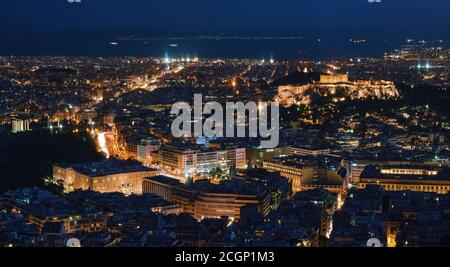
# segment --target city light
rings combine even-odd
[[[107,146],[106,135],[106,133],[99,133],[97,134],[98,138],[98,143],[102,151],[106,156],[106,158],[109,158],[110,156]]]
[[[256,1],[192,3],[188,1],[102,1],[62,0],[60,4],[27,1],[26,8],[12,1],[2,3],[0,75],[0,244],[6,247],[175,247],[177,251],[155,255],[164,262],[208,264],[233,262],[283,264],[289,255],[303,262],[304,247],[385,247],[394,252],[400,247],[449,247],[450,173],[450,45],[447,39],[450,1],[398,1],[366,0],[355,1],[295,0],[272,4]],[[319,251],[324,259],[350,259],[354,256],[334,257]],[[296,248],[284,256],[279,253],[286,247]],[[384,257],[365,257],[370,260],[391,261]],[[205,247],[220,247],[209,251],[201,251]],[[254,249],[270,246],[280,249]],[[355,259],[345,263],[361,263]],[[60,265],[66,262],[51,259]]]

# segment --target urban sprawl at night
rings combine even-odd
[[[294,58],[267,54],[260,57],[232,55],[202,56],[200,43],[227,42],[297,42],[304,37],[281,38],[276,35],[215,35],[210,33],[182,38],[160,37],[166,50],[158,56],[52,54],[0,53],[0,247],[198,247],[247,248],[270,247],[450,247],[450,47],[447,40],[412,34],[395,43],[384,37],[342,37],[345,47],[360,47],[372,42],[386,43],[384,52],[380,55],[315,58],[301,52]],[[151,44],[156,38],[135,34],[100,41],[109,49],[129,48],[131,43]],[[175,135],[174,126],[181,117],[177,104],[201,108],[188,113],[183,109],[185,131]],[[199,44],[195,53],[180,52],[184,42]],[[324,37],[306,37],[317,46],[330,41]],[[264,135],[263,126],[272,127],[271,135]],[[279,142],[273,146],[264,145],[269,138]],[[369,1],[368,5],[384,5],[381,1]],[[213,105],[224,107],[221,114]],[[84,1],[65,4],[85,5]],[[265,114],[267,104],[273,110]]]

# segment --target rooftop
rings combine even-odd
[[[260,195],[263,191],[260,187],[249,184],[241,180],[237,179],[222,181],[219,185],[213,184],[208,180],[197,181],[197,182],[190,184],[185,184],[181,183],[176,179],[164,176],[157,176],[153,177],[146,178],[146,180],[154,181],[161,183],[181,189],[199,193],[219,194],[254,195]]]
[[[393,166],[383,167],[370,165],[365,168],[361,175],[361,179],[373,179],[375,178],[379,180],[398,180],[399,182],[404,181],[448,181],[450,184],[450,168],[437,168],[429,166]],[[411,170],[423,170],[424,172],[431,171],[437,171],[437,175],[427,175],[426,173],[416,174],[409,173],[401,174],[395,174],[383,173],[382,170],[394,170],[392,169]]]
[[[341,162],[341,158],[326,156],[291,156],[287,157],[281,157],[271,160],[270,162],[286,166],[298,168],[300,169],[312,167],[324,167],[324,168],[337,170]]]
[[[58,164],[55,165],[64,168],[71,168],[78,172],[87,176],[94,177],[99,177],[109,175],[124,173],[137,172],[153,171],[155,170],[144,166],[140,163],[136,161],[128,161],[113,159],[103,161],[73,164]]]

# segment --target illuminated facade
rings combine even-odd
[[[263,162],[263,168],[269,171],[273,171],[280,172],[280,175],[288,179],[292,182],[292,188],[293,192],[298,192],[311,190],[321,188],[323,188],[331,192],[340,193],[343,188],[343,180],[338,173],[339,160],[333,161],[324,160],[328,163],[323,164],[319,158],[308,156],[303,157],[293,156],[295,157],[281,158]]]
[[[11,123],[12,129],[12,133],[16,133],[28,131],[30,130],[29,122],[30,121],[26,120],[13,119]]]
[[[214,169],[218,167],[225,171],[232,169],[230,168],[243,169],[247,168],[246,155],[246,148],[212,149],[208,149],[206,150],[199,147],[189,146],[177,146],[163,145],[159,151],[159,157],[161,168],[169,174],[183,179],[197,175],[207,175]]]
[[[334,75],[321,75],[320,78],[320,83],[325,84],[330,84],[343,83],[347,83],[349,82],[349,78],[347,74],[336,74]]]
[[[42,216],[31,213],[29,214],[28,219],[30,223],[35,225],[41,230],[43,229],[45,224],[48,223],[62,222],[64,224],[64,228],[65,232],[69,234],[79,232],[98,232],[104,230],[106,226],[106,217],[101,213],[83,214],[76,215],[52,216]]]
[[[400,162],[390,161],[382,161],[355,159],[357,160],[343,160],[341,165],[346,171],[346,179],[348,183],[353,185],[357,185],[360,181],[361,176],[366,167],[371,165],[376,166],[384,166],[384,169],[380,170],[381,174],[414,175],[439,175],[439,170],[433,170],[433,168],[441,168],[438,166],[449,166],[449,164],[429,162],[424,163],[420,164],[415,162],[399,161]],[[397,168],[394,166],[402,166],[401,168]]]
[[[319,95],[332,97],[333,102],[340,102],[353,99],[363,99],[373,97],[380,99],[395,98],[399,96],[399,93],[395,85],[392,81],[376,80],[367,80],[349,81],[348,76],[346,75],[337,74],[337,75],[320,75],[320,81],[302,85],[284,85],[278,87],[278,94],[274,100],[284,106],[291,106],[297,104],[311,104],[311,95],[315,94]],[[339,93],[343,93],[346,97],[338,97]]]
[[[117,160],[109,160],[101,162],[69,165],[53,165],[53,181],[56,183],[63,183],[65,192],[71,192],[78,189],[85,190],[90,190],[103,193],[120,192],[128,195],[133,194],[142,194],[142,182],[144,177],[154,176],[159,174],[158,170],[147,168],[136,162],[123,161]]]
[[[50,192],[35,188],[25,188],[25,189],[14,192],[5,199],[0,201],[0,206],[11,208],[22,214],[26,218],[27,223],[35,225],[40,232],[44,230],[47,224],[58,224],[63,226],[65,233],[70,234],[78,232],[98,232],[105,229],[107,218],[103,211],[94,209],[88,205],[53,196]]]
[[[391,191],[410,191],[443,194],[448,194],[450,191],[450,182],[447,177],[450,173],[450,168],[439,168],[431,166],[367,166],[362,173],[358,185],[359,190],[373,184],[381,186],[384,190]]]
[[[267,191],[251,190],[241,188],[232,184],[213,185],[208,183],[197,183],[191,186],[187,186],[179,182],[175,179],[163,176],[157,176],[144,179],[143,186],[143,192],[155,194],[166,200],[177,204],[183,208],[183,212],[189,214],[197,219],[216,218],[228,217],[237,220],[241,219],[241,213],[243,208],[249,205],[253,205],[257,207],[259,213],[265,216],[270,212],[270,199]]]
[[[278,163],[274,161],[264,161],[263,164],[263,168],[269,171],[276,171],[280,172],[280,175],[288,179],[292,182],[292,190],[293,192],[297,192],[301,191],[302,184],[301,179],[303,175],[308,173],[308,170],[306,170],[302,168],[298,168],[294,166],[288,166],[281,164],[283,163]]]
[[[310,156],[329,155],[331,154],[331,150],[329,149],[322,149],[304,148],[292,146],[288,146],[287,149],[287,154],[290,155]]]
[[[360,160],[344,160],[342,164],[342,165],[346,170],[346,175],[347,173],[346,179],[348,184],[355,185],[359,182],[360,178],[360,177],[366,166],[370,164],[368,161]]]
[[[151,164],[159,160],[158,154],[158,150],[159,150],[161,146],[161,142],[157,139],[145,139],[140,142],[137,146],[137,158],[140,162],[144,162],[148,164]]]

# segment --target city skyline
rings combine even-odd
[[[43,2],[19,0],[2,4],[0,22],[0,247],[124,247],[165,248],[161,254],[152,249],[147,251],[172,263],[279,263],[285,250],[298,260],[305,248],[412,247],[450,247],[450,83],[449,2],[434,0],[331,0],[237,1],[51,0]],[[349,256],[339,255],[350,263],[356,263],[353,250]],[[191,254],[193,248],[203,248]]]

